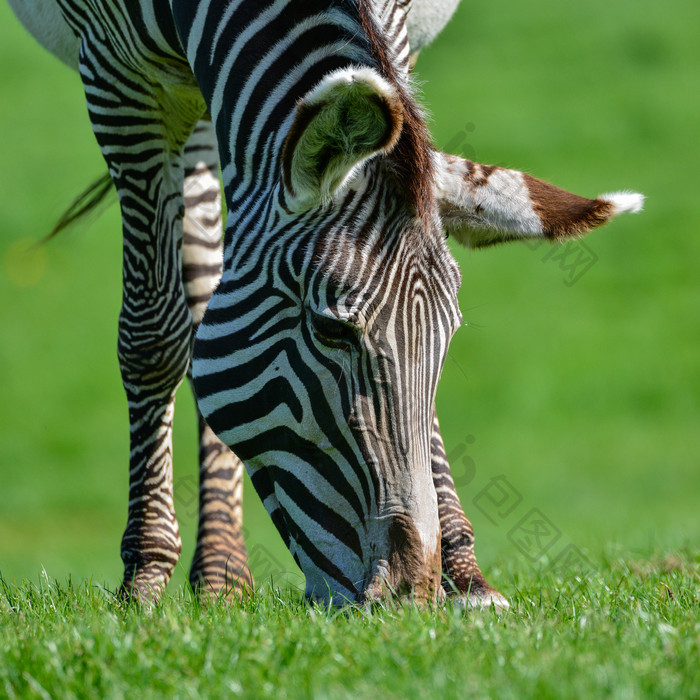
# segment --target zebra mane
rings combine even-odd
[[[386,35],[378,25],[371,7],[371,0],[358,0],[360,23],[366,35],[372,57],[376,60],[376,68],[382,76],[396,88],[403,108],[403,129],[396,145],[386,157],[394,173],[399,186],[407,197],[418,218],[425,220],[429,218],[434,199],[433,188],[435,174],[432,156],[433,146],[427,125],[421,109],[412,93],[408,73],[408,67],[397,66],[391,57]]]

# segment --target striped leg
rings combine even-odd
[[[472,525],[464,513],[451,473],[439,427],[436,412],[434,414],[431,444],[433,480],[438,498],[438,507],[441,531],[442,564],[443,574],[447,579],[443,585],[447,594],[453,594],[457,590],[458,594],[465,596],[469,607],[488,606],[492,602],[498,608],[508,608],[509,604],[504,597],[487,583],[477,563],[474,548],[474,533]]]
[[[247,564],[247,552],[242,532],[243,465],[236,455],[217,438],[199,415],[199,460],[200,464],[199,523],[196,549],[190,572],[191,587],[219,596],[252,587],[252,580]],[[223,253],[222,242],[221,202],[216,139],[211,121],[199,122],[185,149],[185,204],[183,258],[183,278],[185,293],[195,327],[199,324],[221,274]]]
[[[123,297],[119,323],[118,354],[122,378],[128,401],[130,428],[129,517],[120,548],[124,566],[123,594],[143,600],[156,599],[168,583],[180,555],[181,541],[174,511],[172,473],[172,427],[175,391],[188,369],[192,340],[192,322],[181,282],[182,206],[183,178],[182,148],[203,107],[198,95],[184,91],[169,102],[162,92],[154,94],[153,81],[122,63],[109,44],[90,38],[81,43],[80,67],[92,126],[118,191],[123,221]]]

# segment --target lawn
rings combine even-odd
[[[584,4],[463,1],[455,20],[418,61],[417,75],[436,145],[482,162],[508,164],[587,196],[627,188],[647,194],[645,212],[620,219],[567,248],[515,245],[477,252],[452,249],[462,268],[461,306],[466,324],[454,337],[438,394],[438,411],[460,494],[477,533],[477,553],[488,578],[515,603],[507,616],[392,612],[339,615],[310,611],[295,598],[300,575],[250,486],[246,484],[245,518],[253,572],[264,585],[271,577],[283,587],[237,609],[198,609],[183,588],[196,530],[195,422],[189,388],[180,390],[175,429],[176,498],[184,544],[183,563],[170,586],[173,598],[147,620],[116,608],[108,596],[120,577],[119,542],[126,517],[128,444],[127,414],[116,357],[116,324],[121,295],[121,247],[117,207],[41,248],[29,248],[47,232],[65,207],[104,167],[90,131],[78,77],[38,47],[0,3],[0,328],[0,572],[8,587],[2,614],[4,691],[64,687],[77,694],[101,677],[115,698],[152,676],[155,696],[180,679],[180,696],[194,695],[199,682],[210,691],[286,686],[290,695],[301,694],[305,676],[317,697],[346,695],[378,686],[389,697],[428,687],[451,696],[464,687],[476,696],[502,697],[525,695],[544,697],[612,694],[616,697],[689,697],[697,652],[700,430],[700,210],[698,206],[700,5],[693,0],[665,3],[593,0]],[[553,579],[553,563],[582,562],[589,574],[578,588],[573,574]],[[510,509],[494,507],[494,487],[508,490]],[[526,538],[532,519],[547,523],[546,536]],[[119,660],[111,672],[104,659]]]
[[[512,609],[500,618],[492,609],[466,614],[451,604],[438,611],[384,606],[336,611],[309,606],[292,590],[265,593],[234,607],[220,603],[201,607],[185,592],[169,597],[150,614],[118,606],[107,591],[86,582],[64,585],[43,579],[38,585],[0,589],[0,618],[4,634],[0,646],[0,694],[9,697],[191,698],[206,697],[336,698],[635,698],[700,698],[697,562],[680,555],[652,561],[609,557],[596,562],[599,573],[581,582],[517,566],[501,573],[512,585]]]

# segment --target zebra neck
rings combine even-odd
[[[208,0],[198,3],[173,0],[173,14],[189,60],[207,104],[216,129],[225,184],[251,186],[259,190],[268,190],[277,179],[277,170],[284,139],[291,125],[296,103],[329,73],[338,69],[360,65],[378,68],[378,59],[373,54],[367,23],[385,22],[390,15],[385,8],[379,21],[369,3],[350,0],[340,0],[329,7],[328,0],[236,0],[226,3]],[[389,52],[394,59],[399,50]]]

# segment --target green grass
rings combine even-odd
[[[60,690],[60,697],[143,698],[252,697],[297,698],[415,697],[508,698],[603,697],[700,698],[697,558],[686,555],[647,561],[611,556],[599,562],[600,571],[582,580],[564,580],[541,570],[535,578],[526,567],[512,567],[500,573],[513,591],[511,611],[499,617],[493,610],[467,612],[451,605],[435,611],[385,605],[369,610],[356,608],[339,611],[307,605],[295,592],[273,590],[234,606],[219,603],[201,606],[185,590],[168,597],[148,614],[121,606],[104,589],[89,582],[63,585],[47,579],[17,587],[8,584],[0,592],[0,692],[9,698],[50,697]]]
[[[454,249],[464,275],[460,303],[466,323],[452,344],[438,394],[438,411],[463,502],[477,532],[477,553],[488,578],[516,604],[507,616],[398,613],[311,615],[292,593],[265,596],[237,609],[198,609],[186,599],[169,600],[148,618],[119,610],[87,580],[114,590],[121,574],[119,542],[126,517],[128,442],[127,413],[116,358],[116,324],[121,295],[119,213],[111,207],[100,219],[28,254],[26,248],[48,232],[66,205],[105,168],[89,128],[78,77],[39,48],[0,2],[0,572],[21,612],[3,611],[0,674],[25,688],[32,676],[52,694],[64,687],[78,695],[97,683],[116,696],[141,686],[193,695],[197,682],[213,696],[227,683],[263,688],[266,682],[303,695],[305,678],[317,695],[341,696],[378,687],[384,695],[487,695],[691,697],[693,664],[698,655],[697,568],[700,426],[700,210],[697,190],[700,47],[700,5],[695,0],[568,3],[464,0],[453,22],[419,60],[418,74],[436,143],[483,162],[505,163],[587,196],[625,187],[648,196],[644,213],[622,218],[584,239],[596,262],[577,279],[544,249],[515,245],[475,253]],[[177,599],[195,545],[195,425],[191,399],[185,386],[178,401],[174,440],[176,495],[184,550],[171,590]],[[524,551],[518,525],[535,508],[551,523],[547,560],[554,560],[573,545],[601,570],[583,590],[560,589],[542,568],[539,551]],[[298,585],[301,577],[248,482],[245,513],[253,574]],[[521,500],[503,516],[488,507],[489,484],[501,475]],[[656,559],[686,551],[683,569],[636,566],[635,560]],[[60,583],[47,590],[41,570]],[[64,592],[69,575],[75,590]]]

